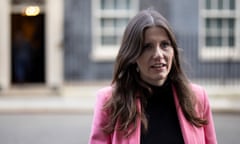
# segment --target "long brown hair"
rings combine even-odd
[[[167,21],[161,14],[156,11],[152,9],[140,11],[133,19],[132,17],[125,30],[122,41],[116,60],[113,77],[112,83],[113,89],[112,97],[108,100],[103,108],[109,112],[109,119],[104,128],[102,129],[107,133],[112,133],[115,129],[125,133],[126,136],[130,134],[136,129],[137,123],[137,118],[140,117],[145,130],[147,130],[147,121],[146,116],[144,112],[144,103],[146,103],[146,93],[149,88],[141,79],[136,69],[136,59],[141,55],[143,51],[144,31],[148,28],[153,26],[157,26],[163,28],[167,33],[174,51],[173,64],[170,72],[168,78],[172,83],[176,90],[180,106],[183,112],[186,119],[195,126],[200,127],[208,123],[205,119],[199,117],[195,109],[196,100],[194,95],[190,87],[189,82],[182,69],[180,62],[179,55],[179,51],[177,45],[176,39],[172,30]],[[140,99],[141,103],[141,107],[142,113],[139,112],[137,106],[137,99]],[[128,129],[131,127],[133,129]]]

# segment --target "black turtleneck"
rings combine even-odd
[[[141,138],[141,144],[160,144],[158,143],[165,144],[184,144],[183,136],[182,135],[180,126],[176,110],[176,108],[172,91],[171,84],[168,80],[163,86],[156,86],[150,85],[148,84],[152,90],[152,92],[151,96],[148,96],[147,100],[147,104],[145,108],[145,113],[147,117],[148,121],[148,128],[147,132],[143,132],[143,130],[142,129]]]

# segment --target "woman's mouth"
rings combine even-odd
[[[157,63],[159,64],[155,64],[150,67],[155,70],[160,71],[164,70],[166,68],[166,64],[162,63]]]
[[[154,68],[160,68],[166,66],[166,64],[161,63],[159,64],[155,64],[150,67]]]

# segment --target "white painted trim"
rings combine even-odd
[[[99,48],[101,47],[96,48],[92,54],[91,58],[92,58],[93,61],[112,61],[116,58],[118,50],[118,47],[116,46],[112,46],[106,47],[106,46],[103,48]]]
[[[46,34],[45,38],[46,46],[46,64],[45,62],[46,68],[46,82],[49,87],[57,88],[61,86],[63,81],[63,0],[47,0],[46,3],[46,28],[45,32]]]
[[[203,52],[202,54],[201,50],[203,46],[204,48],[205,41],[205,37],[204,39],[205,33],[205,28],[206,28],[201,12],[202,14],[202,7],[206,6],[205,5],[205,0],[200,0],[198,1],[199,3],[199,14],[198,21],[199,19],[198,32],[199,30],[198,39],[198,58],[202,59],[200,60],[204,59],[202,57]]]
[[[220,10],[222,11],[216,10],[200,10],[200,16],[204,17],[205,18],[214,18],[218,17],[223,18],[235,18],[236,12],[235,10]]]
[[[11,55],[10,48],[10,7],[9,0],[1,0],[0,3],[0,10],[1,8],[0,17],[1,20],[0,25],[0,69],[1,67],[0,74],[0,88],[3,90],[7,89],[9,85],[10,81],[10,74],[11,70],[10,69],[11,63],[10,59]]]
[[[235,34],[236,38],[235,42],[236,44],[236,48],[237,48],[235,53],[240,57],[240,4],[239,0],[238,0],[236,4],[235,5],[236,10],[237,8],[236,19],[236,24],[235,22],[236,27]]]
[[[215,47],[208,48],[204,47],[200,49],[200,56],[202,61],[224,61],[228,60],[235,61],[240,61],[240,57],[239,53],[236,52],[236,49],[232,49],[225,47],[227,48],[220,47],[222,48],[217,47],[213,48]]]

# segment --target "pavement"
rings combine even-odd
[[[0,113],[4,113],[8,114],[13,113],[92,113],[93,111],[96,100],[96,92],[101,88],[110,84],[109,82],[85,82],[87,83],[69,84],[64,84],[59,91],[59,89],[49,89],[45,87],[37,86],[24,86],[12,88],[6,92],[0,92]],[[238,86],[220,87],[222,86],[204,86],[206,89],[209,96],[210,104],[213,112],[240,112],[240,91]]]

